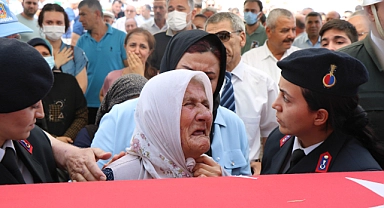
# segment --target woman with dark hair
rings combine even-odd
[[[128,57],[128,66],[124,68],[119,70],[115,70],[109,73],[105,79],[100,94],[100,99],[101,101],[114,81],[123,75],[132,73],[141,75],[148,79],[152,78],[153,76],[157,75],[157,70],[151,67],[150,66],[147,60],[150,55],[154,49],[155,44],[155,40],[152,34],[146,30],[141,28],[135,28],[129,33],[127,35],[124,42],[124,46]]]
[[[67,15],[64,9],[60,5],[56,4],[52,4],[48,3],[42,9],[39,15],[38,20],[38,24],[42,30],[50,44],[52,45],[53,49],[53,54],[56,68],[60,70],[65,73],[70,74],[76,77],[76,79],[82,90],[85,94],[87,87],[87,75],[86,68],[88,60],[83,50],[75,46],[71,46],[64,43],[61,39],[62,35],[67,31],[70,26],[69,20]]]
[[[382,142],[374,137],[373,132],[369,129],[367,115],[358,104],[357,90],[360,85],[368,81],[368,73],[364,65],[359,61],[344,53],[331,51],[326,49],[307,49],[293,53],[277,64],[282,70],[279,86],[281,92],[272,107],[277,110],[276,115],[279,127],[272,132],[268,138],[264,148],[264,154],[262,164],[261,174],[331,172],[381,170],[384,164],[384,147]]]
[[[190,30],[181,32],[176,35],[170,40],[164,54],[160,69],[161,73],[172,70],[179,69],[185,69],[204,72],[210,80],[213,94],[212,121],[212,127],[210,133],[210,147],[206,154],[210,156],[228,172],[232,175],[251,175],[250,166],[248,157],[249,151],[248,141],[244,124],[236,114],[225,108],[219,107],[220,101],[220,90],[223,84],[226,70],[226,51],[220,39],[215,35],[199,30]],[[130,146],[129,139],[133,133],[134,126],[132,121],[138,99],[134,99],[115,106],[109,113],[105,115],[95,136],[92,147],[99,147],[116,154],[124,150],[124,148]],[[106,161],[99,161],[98,162],[100,168]]]

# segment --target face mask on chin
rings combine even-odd
[[[60,39],[65,32],[65,26],[51,25],[43,25],[43,32],[48,39],[51,40],[55,41]]]
[[[257,22],[259,14],[261,13],[259,11],[257,14],[250,12],[245,12],[244,15],[244,19],[247,25],[253,25]]]
[[[184,12],[180,12],[175,10],[169,13],[168,14],[167,19],[167,23],[170,29],[174,31],[180,31],[186,28],[190,22],[188,23],[186,22],[186,18],[188,14]]]

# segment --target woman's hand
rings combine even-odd
[[[205,155],[203,155],[201,156],[194,161],[196,161],[196,165],[193,170],[193,173],[194,177],[215,177],[222,176],[222,171],[221,166],[212,159],[212,158]]]
[[[128,51],[128,67],[123,70],[123,75],[127,74],[132,73],[138,74],[144,76],[145,64],[143,64],[141,60],[134,52]]]
[[[58,70],[62,65],[63,65],[67,63],[69,61],[73,59],[73,51],[72,49],[68,47],[64,47],[62,50],[54,55],[55,65]]]

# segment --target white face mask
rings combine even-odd
[[[43,25],[43,32],[48,39],[55,41],[60,39],[65,32],[65,26],[52,25]]]
[[[186,18],[188,14],[184,12],[180,12],[175,10],[169,13],[168,12],[167,19],[167,23],[170,29],[174,31],[180,31],[186,28],[189,23],[186,22]]]

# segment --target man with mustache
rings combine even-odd
[[[279,82],[281,72],[280,68],[277,67],[276,62],[286,57],[293,52],[300,49],[291,45],[296,36],[296,23],[294,15],[288,10],[279,8],[271,11],[266,21],[266,31],[268,39],[264,45],[260,47],[251,50],[247,52],[242,55],[242,59],[245,63],[263,71],[266,73],[277,83]]]

